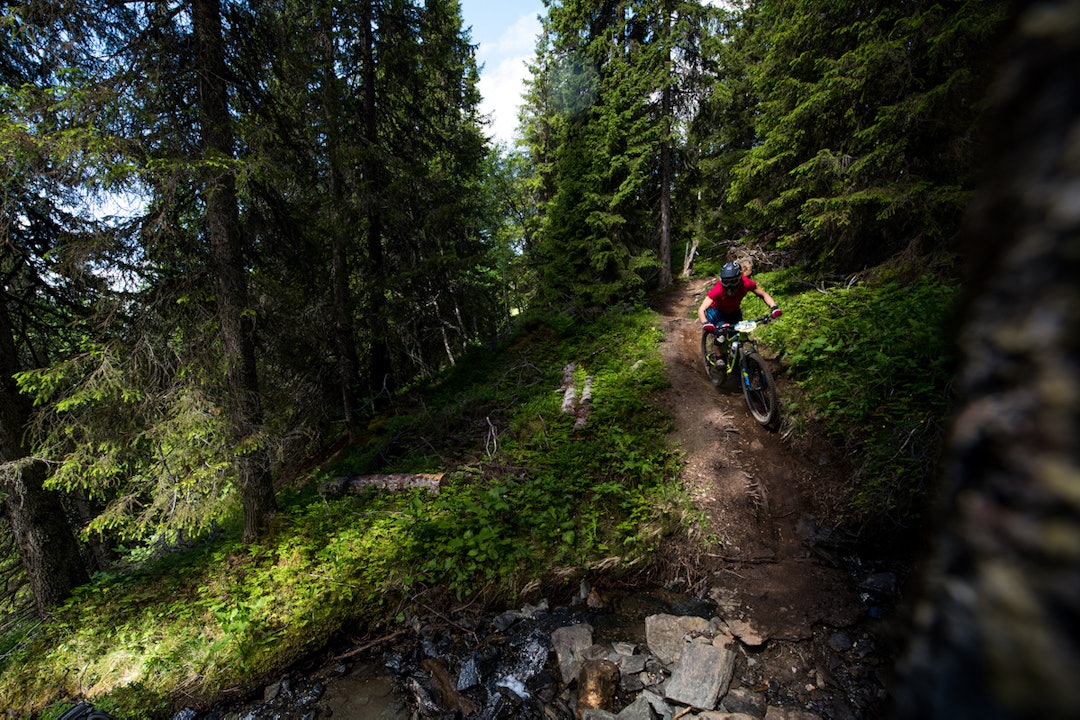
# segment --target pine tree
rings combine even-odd
[[[93,243],[95,228],[71,211],[80,204],[80,184],[95,175],[77,160],[93,162],[104,148],[78,113],[70,112],[76,88],[64,83],[63,73],[73,78],[82,67],[47,40],[56,32],[66,32],[76,39],[98,22],[90,14],[74,18],[51,14],[51,8],[20,7],[5,13],[0,66],[0,233],[0,487],[6,520],[38,613],[44,615],[51,606],[67,598],[75,587],[88,580],[88,573],[61,494],[47,486],[48,467],[26,442],[33,426],[32,399],[21,393],[15,380],[21,372],[65,353],[78,339],[90,304],[99,297],[101,284],[89,270],[85,249]]]
[[[192,0],[192,21],[201,141],[202,160],[206,168],[202,188],[210,246],[228,396],[231,429],[235,447],[238,481],[244,509],[244,538],[250,541],[265,533],[276,510],[273,486],[260,436],[263,417],[251,323],[247,316],[251,311],[243,240],[240,229],[235,179],[229,166],[234,158],[234,136],[226,83],[225,49],[222,31],[220,0]]]
[[[33,452],[54,462],[48,485],[87,495],[104,506],[88,525],[91,532],[144,541],[203,533],[243,503],[246,538],[256,537],[274,511],[269,457],[302,457],[336,433],[342,417],[355,424],[365,402],[387,385],[454,361],[466,346],[503,328],[509,317],[493,251],[496,222],[483,176],[491,161],[477,113],[476,69],[455,2],[394,0],[313,5],[285,0],[256,4],[194,0],[181,6],[105,4],[92,10],[113,26],[76,50],[107,59],[87,67],[75,115],[97,118],[115,143],[113,157],[101,158],[100,175],[129,186],[146,202],[142,214],[101,237],[93,258],[99,271],[117,282],[107,287],[81,326],[82,337],[62,355],[21,367],[20,387],[40,405],[34,416]]]
[[[656,270],[658,237],[651,200],[658,197],[653,173],[663,134],[651,96],[660,88],[662,48],[655,33],[656,17],[643,2],[579,2],[549,5],[543,42],[538,48],[537,75],[529,96],[526,138],[535,162],[543,168],[538,177],[543,210],[531,253],[547,301],[582,312],[633,297],[644,287],[646,273]]]
[[[998,1],[945,6],[928,2],[909,4],[847,2],[824,4],[798,0],[762,0],[748,15],[754,26],[749,74],[760,103],[755,126],[756,144],[734,165],[729,200],[754,234],[777,241],[815,264],[848,271],[877,263],[910,246],[915,253],[949,248],[973,183],[976,164],[973,129],[987,84],[991,56],[1006,4]]]

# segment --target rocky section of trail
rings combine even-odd
[[[879,716],[882,703],[880,685],[865,671],[874,669],[875,644],[871,634],[853,624],[845,629],[816,627],[809,638],[791,642],[760,636],[748,623],[717,617],[713,603],[662,589],[603,598],[586,584],[568,606],[549,608],[546,602],[494,615],[463,607],[449,613],[411,617],[407,631],[387,639],[378,652],[364,659],[347,649],[335,659],[309,667],[297,667],[247,700],[199,714],[192,709],[177,714],[173,720],[255,720],[259,718],[343,718],[351,720],[449,720],[453,718],[481,718],[485,720],[672,720],[695,717],[708,720],[815,720]]]

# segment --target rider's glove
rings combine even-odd
[[[782,310],[777,306],[773,305],[771,309],[770,317],[773,319],[779,318],[782,314]]]
[[[702,326],[702,331],[707,333],[709,332],[716,333],[716,327],[713,323],[709,322],[705,322]]]

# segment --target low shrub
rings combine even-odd
[[[913,281],[894,273],[886,273],[871,280],[806,287],[780,277],[764,276],[764,281],[784,309],[783,321],[769,324],[759,332],[763,341],[779,352],[789,376],[798,385],[800,402],[785,409],[799,422],[814,421],[839,443],[856,466],[851,499],[852,518],[872,527],[883,521],[893,526],[906,524],[917,518],[935,470],[945,422],[950,406],[950,382],[953,370],[950,313],[959,288],[925,273]]]

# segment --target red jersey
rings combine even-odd
[[[745,296],[757,287],[757,282],[743,275],[741,279],[741,286],[732,293],[727,293],[721,282],[717,282],[707,293],[708,297],[712,298],[713,302],[712,306],[721,312],[730,313],[738,311]]]

